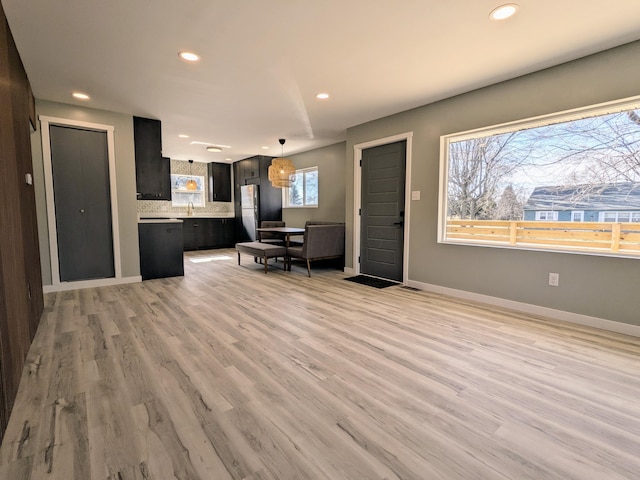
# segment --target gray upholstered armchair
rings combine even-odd
[[[345,247],[345,223],[335,223],[333,224],[307,224],[305,227],[304,240],[302,246],[294,246],[287,248],[287,254],[289,258],[289,270],[291,267],[291,258],[298,258],[306,260],[308,276],[311,276],[310,262],[315,260],[337,258],[344,257]]]

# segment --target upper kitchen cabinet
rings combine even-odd
[[[161,121],[138,117],[133,117],[134,131],[136,178],[137,198],[145,200],[171,200],[170,166],[170,159],[162,156]]]
[[[250,184],[260,184],[260,160],[264,156],[255,156],[234,163],[234,177],[237,190],[241,185]]]
[[[231,166],[227,164],[212,162],[208,164],[208,201],[213,202],[231,202]]]
[[[258,220],[259,223],[265,220],[282,220],[282,190],[278,188],[274,188],[268,178],[268,168],[270,165],[273,157],[257,155],[249,158],[234,162],[233,166],[234,182],[234,205],[236,221],[236,241],[247,241],[249,239],[244,232],[242,220],[241,195],[241,187],[245,185],[259,185]]]

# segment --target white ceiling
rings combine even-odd
[[[286,138],[285,154],[292,154],[345,140],[345,128],[640,39],[640,0],[516,0],[521,6],[516,16],[502,23],[489,20],[490,10],[504,2],[497,0],[183,0],[1,0],[36,98],[161,119],[163,127],[163,154],[172,158],[202,161],[236,160],[257,154],[281,155],[278,138]],[[201,54],[201,62],[189,65],[177,57],[183,49]],[[190,145],[191,141],[232,146],[221,153],[206,153],[204,145]],[[80,90],[92,96],[89,102],[74,101],[70,92]],[[330,92],[330,100],[317,101],[316,92]],[[190,135],[190,139],[177,138],[182,133]]]

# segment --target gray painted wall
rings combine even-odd
[[[348,129],[347,133],[346,188],[347,253],[346,266],[353,267],[354,145],[413,131],[412,170],[409,189],[421,191],[421,200],[412,201],[409,224],[409,279],[416,281],[640,326],[640,260],[609,257],[437,244],[439,163],[439,143],[441,135],[473,129],[623,98],[640,95],[640,41],[552,68]],[[548,287],[548,272],[557,272],[560,276],[560,287]]]
[[[73,120],[114,126],[115,157],[120,241],[123,277],[140,276],[136,200],[135,167],[132,115],[128,115],[47,101],[36,100],[36,114]],[[42,269],[43,285],[52,285],[47,218],[42,151],[41,129],[38,124],[38,130],[33,133],[31,138],[38,225]]]
[[[346,193],[344,180],[346,156],[346,142],[336,144],[288,157],[292,160],[297,169],[318,166],[319,196],[319,208],[283,208],[283,219],[289,227],[304,227],[305,220],[315,220],[345,222],[345,197]]]

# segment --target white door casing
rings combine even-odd
[[[114,126],[71,120],[40,115],[44,173],[45,193],[47,208],[47,221],[49,236],[49,245],[51,265],[52,287],[44,290],[54,291],[72,288],[84,288],[118,283],[122,278],[122,265],[120,249],[120,242],[117,197],[115,158]],[[49,129],[50,125],[58,125],[83,128],[107,132],[107,143],[109,170],[111,217],[113,241],[113,250],[115,277],[111,279],[103,279],[72,282],[61,282],[60,279],[54,191]]]
[[[362,159],[362,153],[365,149],[406,140],[405,201],[404,239],[403,256],[403,284],[406,285],[408,281],[409,251],[409,238],[411,207],[411,192],[410,183],[411,175],[412,141],[413,131],[400,134],[354,145],[354,209],[353,216],[354,220],[353,231],[353,268],[356,275],[360,274],[360,264],[358,260],[360,253],[361,224],[359,212],[361,207],[362,179],[360,163]]]

